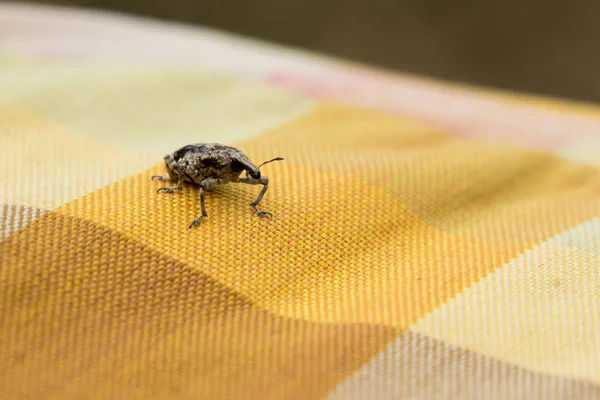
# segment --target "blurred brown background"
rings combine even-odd
[[[555,1],[509,0],[494,2],[464,1],[460,3],[436,0],[199,0],[172,0],[159,2],[142,0],[45,0],[44,3],[68,4],[113,10],[204,25],[394,69],[452,80],[586,101],[600,102],[600,0]]]

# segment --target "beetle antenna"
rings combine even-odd
[[[280,161],[285,159],[281,157],[276,157],[278,158],[275,158],[271,160],[264,162],[257,167],[260,168],[261,166],[274,161]]]

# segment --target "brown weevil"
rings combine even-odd
[[[257,198],[250,204],[259,217],[272,216],[271,212],[259,210],[257,206],[263,197],[268,187],[268,178],[261,174],[260,167],[270,162],[284,160],[280,157],[265,162],[257,166],[241,151],[236,148],[216,143],[201,143],[187,145],[164,157],[168,177],[155,175],[150,178],[176,183],[175,186],[160,188],[156,191],[170,193],[181,189],[184,182],[191,184],[199,188],[199,198],[201,213],[189,226],[191,228],[199,224],[202,218],[207,216],[205,208],[204,192],[214,186],[230,183],[242,183],[263,186]],[[240,176],[245,170],[245,178]]]

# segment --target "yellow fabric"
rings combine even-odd
[[[8,399],[218,399],[410,399],[457,398],[600,399],[600,180],[589,145],[580,160],[578,147],[593,140],[562,138],[557,149],[526,145],[516,140],[496,141],[487,136],[442,129],[432,121],[350,102],[325,100],[341,94],[306,96],[264,83],[251,82],[201,69],[31,63],[13,61],[0,64],[0,397]],[[162,156],[185,144],[204,141],[224,142],[244,150],[256,164],[280,155],[286,160],[262,167],[271,182],[260,207],[273,213],[273,219],[258,219],[249,205],[260,188],[234,184],[217,188],[206,195],[207,217],[194,230],[187,227],[200,212],[197,190],[191,187],[169,194],[155,192],[163,184],[149,178],[165,172]]]

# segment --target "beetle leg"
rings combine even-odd
[[[157,180],[162,181],[166,181],[170,182],[172,181],[170,177],[167,177],[158,175],[154,175],[150,178],[153,180],[156,178]]]
[[[183,182],[182,178],[179,178],[177,185],[170,187],[163,187],[158,189],[157,192],[158,193],[162,191],[167,192],[165,193],[170,193],[176,190],[181,190],[182,188],[182,182]],[[171,179],[167,178],[165,179],[160,179],[158,180],[163,180],[172,181]]]
[[[204,191],[204,187],[200,185],[199,192],[199,199],[201,211],[201,214],[195,219],[190,223],[189,228],[199,225],[200,222],[203,217],[207,216],[205,209]]]
[[[262,177],[258,179],[254,179],[250,177],[245,177],[240,179],[240,182],[246,184],[257,185],[259,184],[263,186],[257,198],[250,204],[254,209],[258,216],[263,217],[267,216],[272,216],[272,213],[268,211],[263,211],[257,208],[257,204],[258,205],[262,199],[268,188],[268,179],[266,176],[262,176]]]
[[[216,179],[207,179],[202,181],[200,185],[199,192],[199,201],[200,205],[201,213],[195,220],[190,223],[189,227],[191,228],[198,225],[203,217],[208,217],[205,208],[205,190],[215,185],[224,183],[224,180]]]

